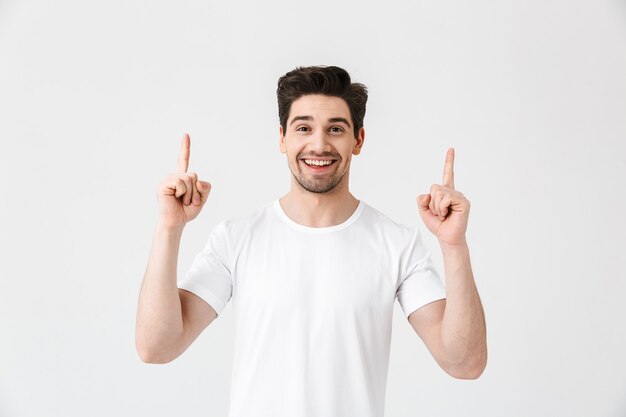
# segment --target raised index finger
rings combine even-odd
[[[182,173],[188,172],[187,171],[189,163],[190,149],[190,137],[186,132],[181,143],[181,148],[178,160],[177,167],[177,172]]]
[[[455,153],[454,148],[449,148],[447,152],[446,157],[444,168],[443,179],[443,186],[448,187],[454,190],[454,173],[453,169]]]

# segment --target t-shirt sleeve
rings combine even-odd
[[[231,297],[232,291],[232,283],[229,258],[225,220],[216,225],[210,234],[204,248],[194,258],[191,266],[183,279],[178,281],[178,288],[189,291],[200,297],[210,305],[219,315]]]
[[[400,264],[400,275],[399,284],[396,292],[396,296],[406,317],[419,308],[431,302],[446,298],[446,294],[445,285],[441,279],[435,268],[428,248],[423,244],[419,227],[414,227],[411,241],[408,247],[401,257]]]

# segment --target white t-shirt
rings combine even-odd
[[[288,217],[277,199],[249,215],[239,219],[222,221],[214,227],[203,250],[197,254],[186,276],[178,283],[178,287],[194,293],[202,298],[220,314],[231,299],[235,329],[229,417],[383,417],[391,337],[393,305],[397,297],[405,316],[426,304],[446,297],[445,285],[434,268],[429,251],[422,242],[419,228],[399,225],[361,199],[355,212],[343,223],[328,227],[314,228],[299,224]]]

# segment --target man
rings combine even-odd
[[[177,358],[231,301],[235,327],[235,346],[229,417],[259,417],[263,416],[376,417],[383,416],[394,300],[398,299],[405,315],[441,367],[455,378],[476,379],[486,367],[487,355],[484,314],[473,278],[465,235],[471,203],[454,187],[453,172],[454,148],[447,151],[442,185],[432,185],[429,194],[417,196],[418,211],[428,230],[438,237],[445,265],[445,286],[434,269],[428,249],[423,245],[419,228],[399,225],[349,192],[349,172],[352,156],[361,153],[365,135],[363,123],[367,98],[366,86],[352,82],[347,72],[339,67],[299,67],[278,79],[280,151],[285,154],[292,174],[291,191],[243,218],[218,222],[183,280],[176,282],[177,253],[184,225],[196,217],[207,200],[211,186],[188,171],[190,139],[184,136],[177,172],[167,177],[159,186],[160,217],[146,274],[142,285],[137,320],[137,349],[144,362],[165,363]]]

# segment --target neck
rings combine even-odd
[[[328,193],[313,193],[301,188],[296,188],[292,185],[291,191],[279,199],[282,208],[286,215],[299,224],[310,227],[328,227],[340,224],[346,221],[354,212],[359,204],[359,200],[355,197],[346,189],[336,189]]]

